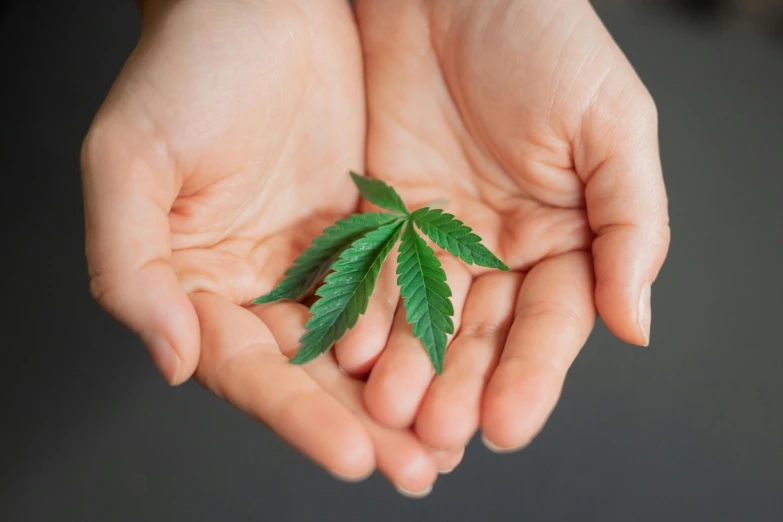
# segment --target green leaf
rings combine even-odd
[[[300,340],[301,346],[291,363],[300,364],[310,361],[325,352],[351,328],[356,324],[360,315],[365,312],[379,272],[383,263],[399,237],[404,222],[393,222],[372,231],[356,241],[340,255],[339,260],[332,266],[333,272],[326,277],[324,285],[320,287],[316,293],[320,298],[310,309],[311,317],[305,325],[307,331]]]
[[[355,241],[363,236],[368,232],[386,224],[399,220],[399,216],[383,213],[356,214],[337,222],[323,231],[322,235],[315,238],[312,243],[294,262],[293,266],[286,271],[284,279],[269,293],[256,299],[253,303],[260,304],[267,303],[283,299],[294,300],[300,299],[308,293],[330,269],[332,264],[336,261],[339,255]]]
[[[425,207],[414,211],[411,217],[421,231],[440,247],[469,264],[475,264],[480,266],[499,269],[505,271],[510,270],[507,266],[480,242],[481,238],[472,232],[472,229],[465,225],[451,214],[445,213],[439,209],[430,209]]]
[[[382,181],[367,178],[359,175],[353,172],[349,172],[353,181],[364,199],[377,206],[393,212],[409,215],[409,211],[396,191],[391,187]]]
[[[437,373],[441,374],[447,341],[446,335],[455,332],[451,317],[455,312],[449,299],[451,292],[446,282],[446,275],[433,251],[417,233],[412,222],[408,221],[399,249],[397,270],[398,280],[406,311],[406,320],[411,324],[414,336],[421,339]]]

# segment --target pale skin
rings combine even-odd
[[[438,472],[455,468],[469,439],[479,427],[491,449],[508,450],[524,446],[539,431],[556,402],[567,370],[589,334],[598,313],[616,336],[632,344],[648,345],[650,324],[649,291],[667,252],[669,234],[666,199],[658,157],[656,112],[649,94],[585,0],[484,1],[359,0],[355,19],[345,1],[146,0],[142,38],[96,118],[83,147],[83,171],[91,289],[102,306],[141,336],[159,370],[172,385],[191,378],[263,423],[333,474],[350,480],[362,478],[377,468],[399,489],[415,496],[429,492]],[[329,223],[358,209],[359,200],[346,172],[353,168],[393,184],[411,208],[437,200],[476,230],[513,271],[506,273],[475,269],[441,255],[454,296],[456,332],[447,351],[443,374],[435,378],[427,357],[402,317],[392,261],[385,267],[366,315],[331,353],[301,367],[288,365],[307,317],[306,306],[293,302],[251,307],[248,302],[271,289],[297,254]]]

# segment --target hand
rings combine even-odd
[[[194,375],[203,386],[266,424],[294,446],[337,475],[349,478],[365,477],[376,465],[399,487],[415,492],[426,490],[436,478],[436,467],[453,468],[461,456],[461,450],[435,454],[426,448],[407,430],[390,430],[372,421],[361,406],[362,384],[341,373],[330,357],[303,368],[287,364],[307,316],[304,306],[292,304],[246,308],[241,306],[271,289],[295,256],[328,224],[356,209],[357,199],[346,171],[362,166],[365,128],[361,56],[357,32],[348,4],[341,0],[314,2],[265,1],[147,0],[144,5],[142,37],[99,113],[84,143],[83,162],[88,256],[92,291],[102,306],[141,336],[166,380],[176,385]]]
[[[446,208],[476,230],[491,250],[513,269],[511,273],[488,272],[467,266],[445,254],[441,259],[453,292],[456,333],[447,351],[443,374],[433,379],[433,370],[419,341],[412,336],[395,289],[393,271],[387,271],[372,300],[366,317],[337,347],[338,360],[344,369],[357,373],[370,371],[364,401],[375,418],[392,427],[413,425],[424,443],[436,449],[462,447],[480,425],[489,447],[503,451],[526,445],[541,428],[557,401],[567,370],[590,334],[597,311],[612,332],[631,344],[648,345],[650,326],[650,288],[664,260],[669,242],[667,205],[658,152],[656,111],[650,96],[586,0],[473,1],[465,0],[358,0],[356,10],[364,50],[369,118],[367,172],[392,184],[412,208],[437,200],[447,199]]]

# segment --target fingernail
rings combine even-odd
[[[528,445],[529,441],[523,443],[518,445],[507,447],[501,447],[495,444],[490,441],[482,434],[482,441],[485,446],[492,452],[501,454],[514,452],[522,449]]]
[[[425,490],[418,492],[412,492],[405,489],[395,484],[395,489],[402,495],[410,498],[417,499],[425,497],[432,492],[432,486],[427,487]]]
[[[439,474],[445,475],[451,473],[456,467],[457,466],[447,469],[439,469],[437,470]]]
[[[638,310],[638,325],[644,337],[645,342],[644,346],[649,346],[650,340],[651,316],[651,287],[648,283],[642,289],[640,296]]]
[[[181,364],[181,360],[173,348],[165,338],[159,334],[155,333],[150,333],[146,334],[142,334],[142,339],[148,350],[153,361],[170,385],[177,383],[177,379]]]
[[[372,469],[365,473],[358,475],[347,475],[339,473],[329,470],[329,473],[336,478],[343,481],[351,483],[360,482],[368,478],[375,471]]]

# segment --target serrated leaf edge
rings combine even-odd
[[[339,310],[337,316],[329,329],[333,328],[342,313],[344,313],[347,306],[354,298],[359,289],[370,274],[374,273],[369,293],[367,297],[367,302],[375,288],[375,282],[383,264],[399,239],[402,228],[407,220],[399,220],[395,222],[388,223],[368,232],[352,244],[350,248],[346,249],[332,267],[336,267],[340,260],[344,260],[343,256],[369,235],[386,227],[391,229],[389,235],[385,240],[375,259],[371,262],[367,271],[359,282],[354,283],[354,290],[346,302],[346,306]],[[319,315],[312,315],[305,326],[306,331],[300,340],[301,345],[294,357],[289,361],[293,364],[303,364],[312,360],[329,350],[347,331],[353,327],[366,310],[366,305],[363,309],[359,309],[356,320],[351,324],[347,324],[344,332],[331,342],[328,346],[324,347],[321,340],[315,343],[305,344],[305,338],[312,332],[311,328],[326,314],[331,314],[338,310],[318,311]],[[339,272],[335,271],[327,277],[325,283],[316,294],[323,298],[323,293],[327,290],[327,286],[335,284],[328,279]],[[313,349],[307,350],[307,346],[313,346]],[[321,338],[326,337],[328,330]],[[377,265],[377,270],[372,269]],[[328,290],[334,289],[333,285]],[[347,283],[337,283],[338,285]]]
[[[328,273],[335,262],[339,260],[339,256],[357,240],[372,231],[400,219],[399,215],[380,212],[372,213],[357,213],[336,222],[323,230],[321,234],[314,238],[309,245],[294,261],[292,265],[285,273],[281,281],[269,292],[255,299],[251,304],[264,304],[282,300],[298,300],[311,291],[324,274]],[[368,219],[372,216],[379,217],[386,216],[387,220],[374,224],[370,227],[361,228],[353,234],[347,236],[338,245],[330,255],[309,272],[302,274],[298,273],[304,262],[309,262],[309,257],[314,255],[318,249],[324,248],[324,244],[328,242],[330,235],[338,232],[340,226],[346,225],[350,220]],[[281,291],[294,277],[301,277],[306,281],[310,280],[308,286],[295,294],[285,293]]]
[[[374,205],[407,218],[410,214],[410,212],[402,199],[393,187],[381,180],[364,176],[349,170],[350,177],[364,199]],[[381,204],[368,195],[363,189],[362,184],[366,182],[369,185],[373,183],[380,184],[388,190],[394,200],[394,209],[387,205]]]
[[[436,293],[430,294],[425,281],[422,287],[417,287],[410,296],[405,297],[406,289],[416,277],[411,277],[412,272],[401,273],[402,268],[409,260],[400,261],[407,253],[400,248],[397,267],[398,283],[406,312],[406,320],[410,325],[415,336],[421,340],[437,374],[442,372],[443,362],[447,342],[446,335],[454,332],[452,319],[453,313],[453,306],[449,298],[451,294],[442,266],[433,251],[432,257],[437,265],[435,269],[439,269],[443,276],[444,282],[433,279],[433,281],[443,285],[448,293],[445,297]],[[423,281],[427,279],[421,259],[420,247],[432,250],[417,233],[412,219],[407,219],[406,224],[406,230],[402,233],[401,245],[406,243],[405,234],[410,232],[413,236],[412,241],[416,262]],[[449,313],[440,312],[444,317],[445,324],[438,325],[439,320],[432,319],[432,308],[430,302],[433,294],[446,302],[450,309]],[[429,329],[433,330],[432,337],[433,346],[429,346],[423,335],[416,335],[416,325],[424,314],[430,315]],[[414,305],[411,304],[416,296],[416,292],[420,292],[423,287],[424,299]],[[437,344],[435,327],[443,336],[442,349]],[[420,310],[421,306],[426,303],[426,309]]]
[[[473,229],[457,218],[452,214],[444,212],[440,209],[432,209],[428,207],[422,207],[413,212],[410,219],[414,221],[419,230],[442,249],[469,265],[475,265],[509,272],[509,267],[493,253],[481,242],[482,238],[473,232]],[[439,218],[448,219],[447,223],[452,224],[456,230],[463,229],[463,235],[459,238],[455,237],[441,227],[431,223]],[[425,221],[421,218],[435,214],[435,218],[429,221]],[[457,245],[456,253],[452,245],[448,243],[447,238]],[[469,257],[463,254],[462,248],[468,251]],[[459,241],[464,238],[469,238],[470,241]],[[475,249],[471,247],[479,247]]]

